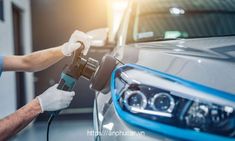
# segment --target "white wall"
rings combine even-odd
[[[22,31],[23,35],[22,35],[24,51],[27,54],[31,52],[32,50],[31,29],[31,17],[30,0],[3,0],[4,2],[4,15],[5,21],[3,22],[0,21],[0,55],[10,55],[14,54],[14,44],[13,35],[12,14],[12,3],[16,5],[18,7],[23,10],[22,15],[23,20],[22,26],[23,24]],[[3,72],[1,77],[0,80],[0,118],[2,118],[16,110],[16,94],[15,77],[15,73],[13,72]],[[34,94],[33,75],[32,73],[26,73],[26,95],[27,101],[29,101],[33,98]]]

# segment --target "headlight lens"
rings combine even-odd
[[[151,108],[156,111],[169,112],[170,114],[173,110],[175,105],[174,98],[170,95],[168,93],[162,92],[160,93],[158,93],[153,96],[150,101]]]
[[[195,89],[185,85],[181,82],[177,82],[177,80],[171,79],[165,75],[161,75],[151,74],[150,72],[141,70],[128,66],[126,66],[116,71],[115,78],[115,84],[116,94],[120,107],[125,111],[131,114],[153,121],[163,123],[169,125],[175,126],[181,128],[185,128],[193,130],[199,132],[211,133],[212,134],[229,137],[235,137],[235,114],[234,107],[235,103],[230,99],[226,97],[222,97],[206,92]]]
[[[147,105],[147,99],[145,95],[140,91],[126,91],[124,95],[124,104],[127,109],[132,112],[136,112],[132,110],[134,109],[132,108],[145,109]]]

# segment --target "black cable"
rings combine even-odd
[[[51,115],[48,121],[47,126],[47,141],[49,141],[49,138],[50,126],[52,122],[55,117],[55,114],[51,114]]]

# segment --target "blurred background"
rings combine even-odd
[[[109,32],[110,40],[114,39],[115,34],[117,30],[124,11],[127,5],[128,0],[0,0],[0,55],[19,55],[28,54],[32,52],[61,45],[67,41],[74,30],[78,29],[85,32],[99,28],[109,28]],[[4,72],[1,77],[0,84],[0,119],[17,110],[35,97],[43,92],[49,87],[57,83],[60,77],[60,74],[66,64],[68,64],[71,58],[68,57],[57,64],[43,71],[35,73],[26,73]],[[92,110],[95,93],[89,89],[89,85],[88,81],[84,79],[80,79],[77,84],[75,89],[77,94],[71,105],[71,107],[60,116],[52,127],[51,132],[51,139],[57,141],[66,139],[71,141],[76,140],[80,137],[84,140],[92,140],[93,138],[86,135],[87,129],[92,129]],[[17,140],[45,140],[46,134],[46,121],[49,115],[47,114],[42,114],[36,119],[34,124],[32,124],[11,140],[19,141]],[[95,48],[92,47],[88,55],[99,60],[101,59],[103,55],[111,51],[109,47]]]

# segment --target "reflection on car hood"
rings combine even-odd
[[[217,89],[235,94],[235,36],[230,36],[228,37],[200,38],[194,39],[186,39],[167,41],[156,42],[140,43],[130,44],[125,47],[121,47],[114,51],[117,59],[124,63],[132,63],[137,64],[148,67],[152,69],[158,70],[175,76],[207,86]]]

